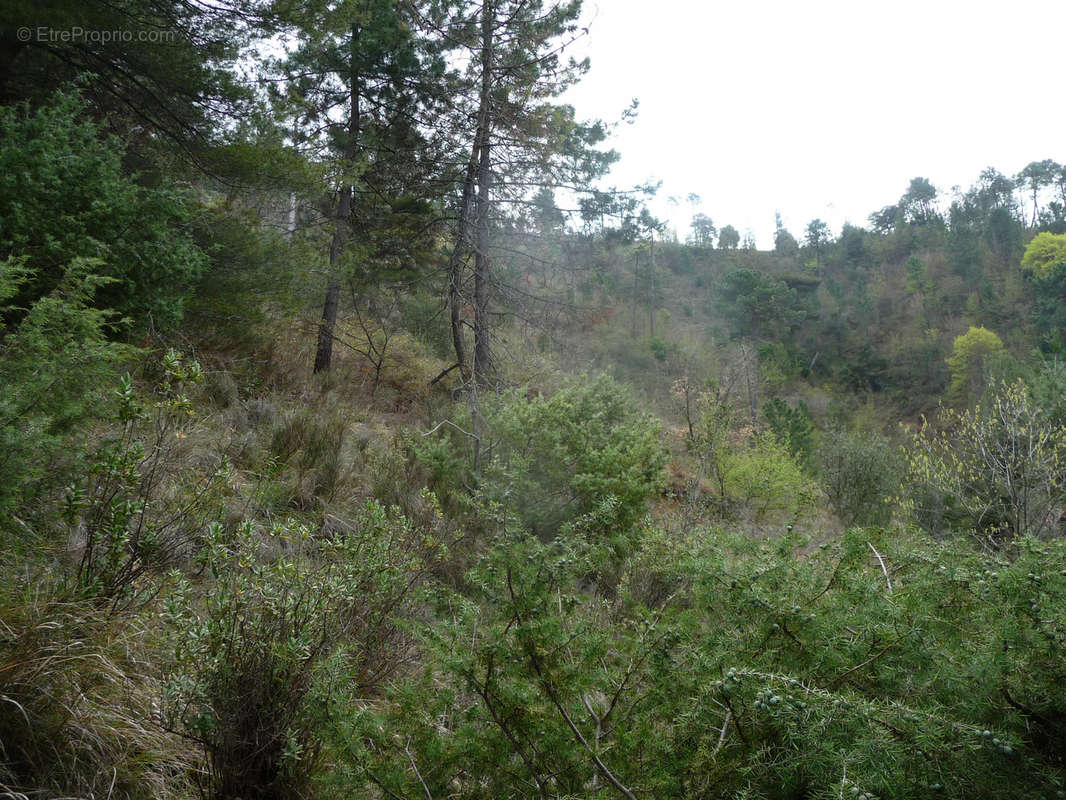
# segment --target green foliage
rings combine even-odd
[[[908,189],[902,197],[899,203],[899,208],[908,223],[916,225],[924,225],[939,219],[935,206],[937,191],[927,178],[919,177],[911,179]]]
[[[1038,278],[1047,278],[1059,267],[1066,264],[1066,234],[1055,234],[1043,232],[1036,235],[1027,246],[1021,261],[1021,268]]]
[[[110,611],[146,605],[156,595],[158,576],[181,559],[206,523],[220,514],[222,484],[228,476],[225,464],[207,470],[181,469],[177,451],[195,413],[188,393],[203,380],[198,362],[185,360],[172,349],[161,360],[162,372],[150,404],[139,399],[128,373],[118,381],[116,421],[121,425],[119,434],[97,443],[95,458],[88,465],[80,481],[70,484],[63,502],[63,520],[72,550],[79,555],[75,583],[78,595],[110,605]],[[162,474],[169,474],[175,485],[167,495],[160,488]]]
[[[888,440],[874,433],[854,434],[843,431],[827,431],[821,437],[817,452],[820,481],[834,511],[845,525],[883,525],[889,522],[894,506],[894,496],[898,490],[902,469],[901,459]]]
[[[663,687],[661,697],[674,699],[660,712],[683,721],[672,740],[676,772],[693,777],[690,785],[672,796],[721,796],[747,789],[749,797],[779,797],[869,793],[879,797],[928,797],[930,790],[970,795],[992,786],[998,794],[1050,791],[1061,777],[1055,744],[1048,750],[1046,734],[1059,728],[1058,713],[1046,706],[1037,711],[1028,701],[1052,696],[1032,685],[1020,687],[1056,648],[1042,631],[1061,631],[1062,617],[1040,613],[1015,620],[1012,615],[1042,589],[1024,577],[1039,562],[1035,575],[1057,598],[1064,587],[1055,575],[1064,551],[1026,556],[1024,566],[986,563],[961,549],[921,546],[903,537],[874,543],[858,532],[803,559],[789,552],[799,542],[786,540],[773,547],[733,541],[680,564],[695,597],[680,647],[670,660],[677,689]],[[1046,638],[1035,650],[1017,654],[1023,662],[1005,663],[1003,646],[1031,635]],[[1049,712],[1047,733],[1028,732],[1025,713],[1012,708],[1006,696],[1033,713]],[[720,676],[708,686],[707,672]]]
[[[666,454],[659,440],[659,424],[638,413],[625,389],[608,376],[574,382],[547,398],[518,390],[481,398],[481,414],[493,443],[478,479],[484,499],[517,513],[524,527],[543,539],[552,539],[567,522],[622,549],[633,525],[644,511],[648,500],[661,489]],[[423,457],[441,466],[453,462],[432,443],[422,449]],[[456,450],[469,452],[469,441],[457,439]]]
[[[665,363],[672,349],[670,343],[657,336],[649,339],[648,344],[649,348],[656,360],[661,363]]]
[[[814,426],[808,408],[802,400],[794,409],[778,397],[774,397],[763,405],[763,412],[770,430],[778,440],[786,446],[791,456],[802,466],[810,465],[814,447]]]
[[[736,250],[740,242],[740,235],[733,225],[724,225],[719,232],[718,247],[723,250]]]
[[[779,279],[752,269],[737,269],[724,273],[716,297],[717,308],[729,319],[737,335],[759,339],[781,340],[806,314],[800,306],[797,292]]]
[[[33,509],[32,501],[64,481],[76,464],[79,447],[86,437],[86,427],[98,414],[104,397],[100,387],[109,385],[116,368],[130,350],[108,341],[111,316],[91,306],[93,296],[107,279],[94,274],[99,262],[78,259],[63,268],[58,286],[26,308],[15,308],[13,299],[38,273],[21,259],[0,260],[0,317],[5,321],[0,345],[0,520],[21,504]]]
[[[28,273],[15,298],[15,305],[26,308],[61,285],[69,265],[79,258],[108,281],[98,281],[93,305],[112,309],[147,326],[166,326],[180,319],[185,296],[206,266],[206,259],[184,228],[193,216],[188,195],[167,184],[144,187],[122,173],[122,147],[115,138],[106,138],[87,117],[85,107],[77,94],[59,93],[35,111],[20,105],[0,109],[0,258],[22,257]]]
[[[659,772],[643,759],[628,761],[641,750],[639,739],[655,750],[655,730],[631,716],[636,709],[627,682],[635,678],[659,637],[651,620],[632,620],[632,627],[609,624],[604,605],[574,589],[577,578],[595,568],[583,550],[526,538],[501,540],[469,573],[470,597],[442,596],[438,602],[440,621],[422,629],[425,646],[435,667],[395,687],[387,706],[359,711],[352,731],[358,768],[345,788],[349,794],[372,782],[396,797],[459,795],[476,800],[506,797],[605,797],[628,786],[653,787]],[[401,730],[403,747],[390,746]]]
[[[781,428],[757,432],[744,422],[744,416],[732,401],[728,392],[715,382],[709,382],[705,389],[698,391],[685,379],[674,383],[674,395],[681,401],[688,426],[687,447],[699,466],[693,497],[698,499],[700,486],[706,476],[715,492],[710,502],[728,516],[744,507],[759,519],[771,513],[784,513],[791,517],[810,511],[817,495],[817,488],[804,473],[801,459],[790,449],[788,424],[793,424],[798,453],[809,444],[813,429],[801,409],[794,412],[781,402],[767,404],[767,412]]]
[[[927,274],[927,268],[925,263],[915,256],[911,256],[905,263],[905,267],[907,271],[907,283],[910,290],[920,295],[926,295],[931,289]]]
[[[203,597],[183,581],[168,600],[169,636],[174,655],[168,678],[166,718],[204,749],[208,770],[204,792],[211,798],[257,797],[265,800],[308,796],[311,779],[320,764],[325,717],[340,690],[334,683],[340,677],[360,697],[366,697],[405,660],[408,643],[395,618],[414,597],[414,588],[426,568],[443,551],[431,530],[419,530],[400,515],[371,500],[350,528],[318,533],[294,522],[273,525],[266,536],[250,521],[228,533],[220,524],[209,527],[198,561],[211,578]]]
[[[774,252],[780,256],[789,257],[793,257],[797,255],[799,251],[799,244],[796,239],[787,229],[780,227],[775,231],[774,240]]]
[[[1044,232],[1037,235],[1029,244],[1022,259],[1021,266],[1032,278],[1036,294],[1033,318],[1045,337],[1045,345],[1061,349],[1064,341],[1063,335],[1066,330],[1066,247],[1066,234],[1055,234]]]
[[[253,33],[262,34],[265,20],[249,6],[239,2],[191,7],[177,0],[128,0],[120,4],[92,7],[70,0],[57,0],[44,7],[29,0],[14,0],[8,6],[9,18],[22,21],[28,31],[49,30],[51,35],[36,35],[30,44],[12,41],[4,73],[4,101],[27,100],[36,107],[48,101],[50,93],[75,81],[89,100],[92,118],[104,119],[139,151],[137,156],[169,161],[202,157],[208,146],[231,137],[233,120],[248,109],[240,103],[251,95],[237,88],[242,81],[234,68],[234,59]]]
[[[945,530],[969,533],[990,546],[1001,547],[1016,537],[1045,536],[1055,532],[1058,516],[1066,497],[1066,431],[1034,402],[1031,391],[1021,380],[1011,384],[1001,383],[984,402],[967,411],[941,409],[936,430],[925,420],[920,431],[913,435],[907,456],[910,503],[916,522],[936,534]]]
[[[955,402],[964,403],[976,400],[983,389],[986,381],[989,358],[1003,352],[1003,345],[998,335],[983,327],[970,326],[968,332],[955,338],[952,355],[948,357],[947,361],[951,374],[951,383],[948,396]]]
[[[771,433],[756,433],[742,446],[731,449],[725,457],[721,468],[726,500],[732,504],[738,504],[751,510],[760,518],[771,512],[781,512],[793,517],[812,510],[818,493],[817,487],[804,473],[802,467],[790,453],[787,446]]]
[[[1051,424],[1066,428],[1066,364],[1057,357],[1042,362],[1038,371],[1028,382],[1035,405],[1041,409]]]
[[[353,760],[344,789],[350,796],[377,784],[390,796],[537,797],[786,798],[852,796],[923,798],[936,795],[1022,798],[1053,795],[1063,778],[1061,763],[1065,710],[1055,685],[1066,676],[1058,650],[1065,634],[1066,546],[1024,542],[1012,561],[978,556],[965,548],[901,536],[873,540],[860,530],[804,556],[795,552],[805,542],[789,535],[773,546],[717,531],[689,536],[650,530],[644,548],[629,561],[617,600],[594,597],[577,588],[588,565],[583,552],[526,539],[500,541],[468,576],[471,592],[467,597],[443,596],[422,632],[433,666],[397,684],[387,704],[356,709],[349,730]]]
[[[484,412],[489,428],[501,443],[486,470],[486,490],[490,496],[516,509],[524,523],[538,536],[551,538],[563,524],[602,511],[606,502],[611,511],[608,519],[598,519],[590,533],[613,540],[627,535],[630,528],[644,511],[647,501],[660,490],[666,457],[655,421],[639,413],[624,388],[607,376],[568,385],[548,398],[513,393],[501,397],[498,403],[485,402]]]

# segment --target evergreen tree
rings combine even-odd
[[[427,173],[437,168],[431,150],[420,131],[421,115],[430,101],[430,87],[438,83],[444,67],[428,42],[416,35],[419,7],[380,0],[352,0],[338,4],[312,3],[290,11],[283,19],[299,43],[293,52],[274,67],[282,79],[282,88],[275,92],[275,106],[281,118],[293,131],[293,143],[309,160],[323,165],[332,187],[326,213],[332,220],[327,284],[313,370],[319,372],[330,368],[343,279],[350,280],[354,288],[380,277],[382,269],[409,267],[412,253],[421,249],[428,231],[411,220],[427,210],[422,200]]]
[[[577,35],[581,0],[551,4],[536,0],[488,0],[462,4],[448,22],[450,35],[461,41],[467,65],[458,105],[461,114],[477,122],[470,146],[459,206],[457,232],[449,289],[457,360],[465,360],[460,327],[465,284],[462,255],[473,250],[474,353],[471,371],[476,382],[486,384],[492,371],[490,305],[494,281],[492,264],[497,233],[505,223],[514,223],[517,214],[508,208],[524,204],[531,191],[544,184],[585,192],[616,158],[614,154],[593,149],[607,135],[601,123],[583,124],[576,120],[573,108],[554,101],[588,69],[588,63],[565,58],[565,48]]]

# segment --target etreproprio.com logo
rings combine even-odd
[[[44,26],[26,27],[17,29],[17,37],[20,42],[79,43],[106,44],[115,43],[165,43],[175,41],[178,33],[173,30],[147,29],[136,30],[130,29],[94,29],[75,26],[64,28],[56,28]]]

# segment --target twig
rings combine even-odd
[[[404,751],[410,762],[415,774],[419,781],[423,789],[428,800],[433,800],[431,793],[421,775],[414,758],[409,748],[410,738],[404,746]]]
[[[619,780],[601,760],[573,721],[563,705],[550,679],[543,671],[535,649],[529,641],[524,641],[527,656],[537,675],[545,692],[568,726],[606,780],[621,794],[629,800],[637,800],[634,794],[623,784]],[[508,588],[512,601],[516,603],[516,611],[515,616],[520,626],[524,624],[517,612],[517,599],[513,586],[511,572],[508,568],[507,575]]]
[[[718,753],[722,747],[725,741],[728,729],[728,727],[732,717],[732,711],[727,708],[724,720],[719,739],[712,753],[712,757]]]
[[[850,674],[868,665],[883,655],[898,644],[900,639],[891,642],[874,655],[865,661],[845,671],[827,685],[832,688],[838,685]]]
[[[441,427],[445,425],[449,425],[468,437],[475,440],[480,441],[480,437],[463,429],[450,420],[446,419],[439,423],[430,430],[422,434],[423,437],[427,437],[433,434]]]
[[[886,581],[889,596],[893,594],[893,588],[883,559],[872,543],[868,542],[868,546],[873,552],[879,562]]]
[[[436,384],[452,371],[463,366],[464,365],[458,362],[448,367],[438,374],[430,383],[431,386]]]

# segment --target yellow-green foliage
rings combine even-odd
[[[1003,352],[1004,348],[1001,340],[997,334],[981,326],[971,326],[967,332],[955,338],[952,353],[947,360],[951,373],[950,398],[957,403],[976,398],[980,391],[986,376],[987,357]]]
[[[1066,464],[1066,431],[1035,404],[1027,387],[1021,382],[999,385],[987,402],[967,411],[941,410],[936,430],[926,422],[913,438],[907,454],[910,500],[917,522],[933,532],[956,530],[975,534],[980,540],[998,545],[1016,536],[1044,536],[1054,528],[1057,511],[1066,499],[1063,475]]]
[[[788,449],[770,433],[760,433],[746,446],[729,453],[725,458],[724,473],[727,496],[752,510],[760,517],[772,511],[780,511],[794,516],[811,509],[818,494],[817,487],[805,474]]]
[[[1041,232],[1027,246],[1021,262],[1022,269],[1032,273],[1037,278],[1048,278],[1055,267],[1061,264],[1066,264],[1066,234],[1055,234],[1047,232]]]

